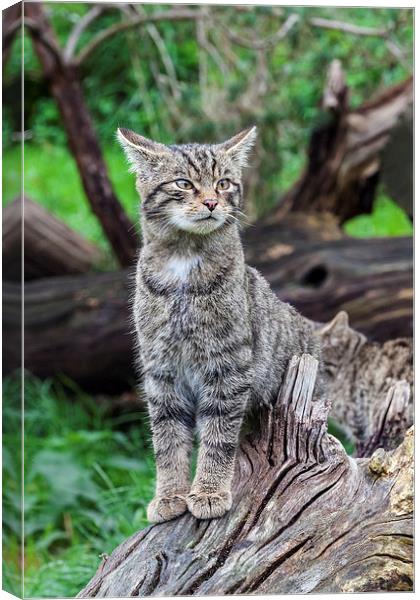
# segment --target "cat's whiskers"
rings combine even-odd
[[[244,218],[242,219],[238,219],[238,225],[242,226],[251,227],[255,227],[255,224],[249,220]]]

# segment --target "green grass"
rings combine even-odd
[[[413,231],[413,227],[411,222],[406,213],[390,198],[381,190],[380,191],[375,201],[372,213],[368,215],[360,215],[348,221],[344,225],[344,229],[347,234],[352,236],[361,238],[411,235]]]
[[[347,434],[341,426],[332,419],[330,417],[328,420],[328,432],[339,440],[342,444],[347,454],[352,455],[355,450],[355,446],[352,440],[348,438]]]
[[[144,411],[111,418],[108,402],[95,403],[91,397],[77,390],[72,386],[50,381],[42,382],[28,375],[25,386],[25,484],[24,507],[25,543],[25,597],[55,597],[74,596],[92,576],[101,561],[100,555],[110,553],[119,543],[146,524],[146,507],[153,494],[154,470],[148,429]],[[20,442],[19,379],[12,377],[4,381],[4,439],[3,470],[4,518],[3,541],[5,552],[4,582],[11,593],[19,594],[19,575],[20,491],[17,476],[20,472],[19,455]]]

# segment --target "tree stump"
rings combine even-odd
[[[401,446],[393,452],[377,451],[370,460],[350,458],[336,439],[327,433],[328,398],[313,395],[317,371],[317,361],[308,354],[292,359],[276,404],[260,413],[259,427],[245,438],[238,453],[231,511],[220,519],[197,521],[189,512],[173,521],[148,527],[122,543],[100,566],[96,574],[78,597],[109,597],[189,595],[253,594],[411,590],[413,583],[412,545],[413,527],[413,430],[409,429]]]

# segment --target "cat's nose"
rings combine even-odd
[[[217,206],[219,201],[211,199],[205,199],[203,203],[209,210],[211,213]]]

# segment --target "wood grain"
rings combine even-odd
[[[317,361],[308,355],[293,358],[275,406],[261,415],[261,427],[243,442],[238,458],[234,487],[234,502],[231,511],[219,520],[199,521],[188,513],[173,521],[149,527],[126,540],[100,565],[96,574],[80,593],[78,597],[105,597],[296,593],[343,592],[391,590],[411,590],[413,585],[412,522],[413,499],[412,478],[413,456],[413,432],[409,431],[400,447],[395,452],[376,455],[371,460],[349,458],[339,442],[325,431],[330,399],[314,399],[312,394],[317,371]]]

